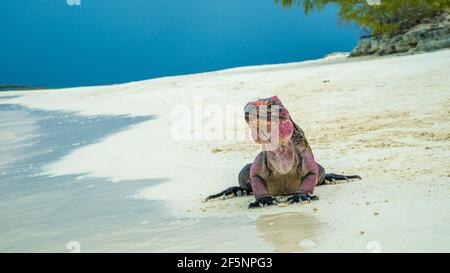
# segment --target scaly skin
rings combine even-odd
[[[262,150],[251,164],[246,164],[239,174],[239,187],[232,187],[220,193],[209,196],[207,200],[225,195],[248,193],[253,193],[255,197],[255,202],[250,204],[249,208],[274,205],[278,202],[274,196],[285,195],[293,195],[286,200],[293,203],[318,199],[313,193],[316,186],[332,180],[346,180],[361,177],[330,174],[325,174],[325,169],[316,162],[309,144],[304,133],[298,125],[294,123],[287,110],[278,98],[276,95],[270,98],[249,102],[244,109],[246,120],[251,130],[254,141],[262,145]]]

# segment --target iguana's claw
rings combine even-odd
[[[278,204],[277,200],[270,196],[265,196],[263,197],[257,198],[255,202],[249,204],[249,208],[255,208],[267,206],[276,205]]]
[[[287,201],[289,203],[297,203],[305,201],[312,201],[320,199],[316,196],[305,193],[295,193],[295,194],[288,198]]]

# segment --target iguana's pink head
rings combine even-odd
[[[289,141],[294,131],[294,125],[291,119],[288,111],[277,96],[274,96],[269,98],[261,99],[247,103],[244,109],[245,115],[245,119],[251,130],[253,139],[256,143],[263,144],[273,143],[274,140],[284,143]]]

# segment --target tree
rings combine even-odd
[[[323,9],[326,5],[335,4],[339,6],[339,16],[341,20],[355,23],[359,26],[369,29],[372,35],[381,35],[379,34],[391,35],[404,32],[416,25],[426,18],[431,18],[445,12],[449,12],[450,8],[450,0],[381,0],[379,5],[369,4],[368,0],[275,0],[276,3],[289,8],[295,5],[299,5],[303,7],[305,15],[316,9]]]

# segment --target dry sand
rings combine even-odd
[[[137,198],[164,200],[170,205],[172,214],[192,217],[245,215],[253,219],[260,237],[273,245],[273,251],[353,251],[357,252],[378,251],[394,252],[405,251],[450,251],[450,49],[437,52],[410,56],[396,56],[377,58],[347,59],[342,55],[320,60],[299,63],[239,68],[209,73],[156,79],[119,85],[23,92],[6,92],[1,94],[22,96],[3,100],[8,103],[17,103],[32,108],[71,111],[86,115],[156,115],[156,119],[141,123],[127,130],[110,136],[95,144],[80,148],[57,162],[45,168],[49,175],[86,174],[97,177],[107,177],[116,182],[137,179],[166,178],[167,182],[147,188],[136,194]],[[203,105],[233,106],[239,112],[247,101],[277,94],[290,111],[295,121],[304,129],[317,159],[328,171],[361,175],[364,179],[355,182],[318,187],[315,192],[321,199],[312,203],[269,208],[248,211],[246,207],[253,197],[237,198],[201,203],[205,196],[237,183],[237,173],[244,164],[252,161],[260,148],[247,139],[230,140],[176,141],[171,131],[174,120],[171,112],[178,104],[193,108],[195,97],[201,98]],[[244,243],[228,251],[245,251],[245,244],[253,243],[244,239]],[[236,131],[246,132],[243,120],[239,119]]]

